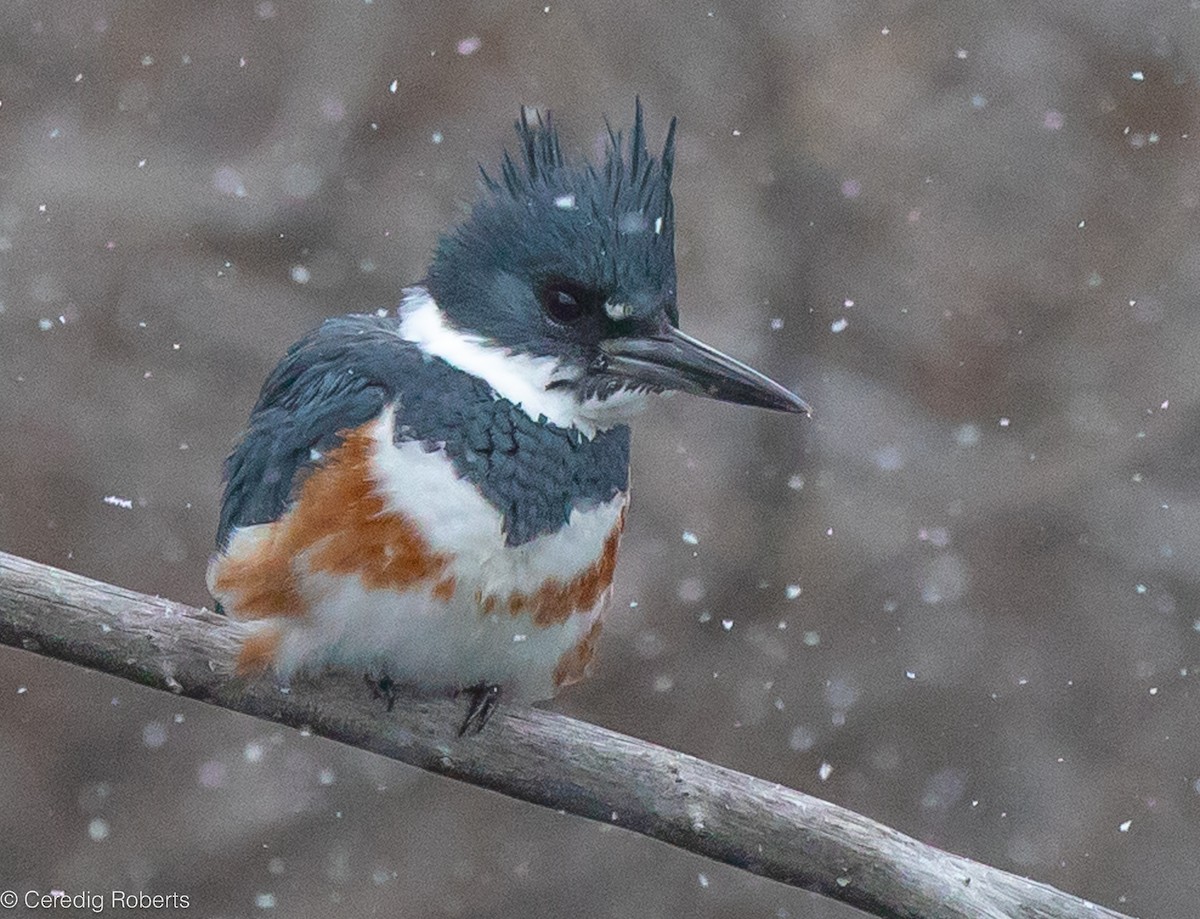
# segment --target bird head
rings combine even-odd
[[[628,138],[610,128],[605,159],[601,166],[565,158],[552,118],[522,114],[515,127],[520,144],[516,159],[506,152],[495,175],[482,168],[484,191],[465,222],[441,239],[424,286],[454,329],[548,369],[540,383],[546,389],[573,397],[582,416],[600,417],[639,407],[646,392],[685,391],[726,401],[791,412],[809,412],[808,404],[780,384],[679,330],[671,184],[675,152],[675,120],[670,125],[660,156],[648,153],[642,108],[639,101]]]

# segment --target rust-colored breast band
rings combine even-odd
[[[508,611],[513,615],[530,614],[536,626],[545,627],[562,623],[576,613],[592,610],[612,584],[617,561],[620,537],[623,530],[625,515],[624,510],[606,540],[600,556],[594,564],[567,582],[550,578],[531,594],[516,592],[510,595],[507,601]]]
[[[374,441],[369,424],[344,433],[342,444],[328,455],[322,466],[307,476],[291,509],[243,553],[238,553],[236,535],[231,553],[217,561],[212,590],[236,618],[301,617],[308,613],[308,600],[302,587],[305,573],[358,576],[367,589],[407,590],[442,577],[452,558],[432,551],[411,520],[386,510],[370,470]],[[452,578],[440,581],[439,590],[453,592]]]

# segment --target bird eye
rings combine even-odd
[[[585,312],[584,298],[583,292],[567,285],[556,283],[548,285],[543,289],[541,299],[543,308],[547,315],[556,322],[564,324],[573,323],[582,317]]]

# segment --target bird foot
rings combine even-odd
[[[382,698],[386,703],[386,709],[389,713],[393,710],[397,696],[397,689],[396,685],[389,676],[373,677],[370,673],[366,673],[363,678],[371,689],[373,698],[377,700]]]
[[[458,731],[458,736],[462,737],[469,732],[473,735],[479,733],[492,715],[501,692],[500,686],[493,684],[479,684],[474,686],[462,688],[458,694],[468,694],[470,698],[470,703],[467,714]]]

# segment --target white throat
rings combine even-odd
[[[581,403],[569,388],[549,389],[552,382],[573,379],[575,372],[555,358],[515,353],[481,336],[455,328],[426,289],[418,286],[406,289],[398,311],[401,322],[399,332],[402,337],[417,344],[425,354],[440,358],[455,367],[485,381],[496,395],[513,403],[535,421],[542,416],[559,427],[575,428],[588,438],[627,420],[644,409],[645,394],[622,390],[603,400],[590,399]]]

